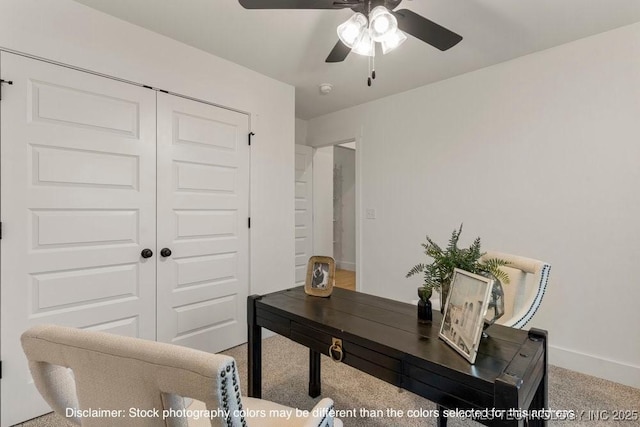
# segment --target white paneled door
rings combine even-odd
[[[11,76],[14,85],[3,87],[1,108],[1,216],[3,231],[1,243],[0,348],[2,362],[1,399],[2,427],[50,411],[33,385],[19,339],[21,333],[33,324],[48,323],[98,329],[151,339],[155,339],[155,258],[141,259],[141,250],[154,247],[156,239],[155,168],[156,125],[155,92],[146,89],[2,52],[0,58],[3,76]]]
[[[4,86],[0,106],[0,183],[2,234],[0,254],[0,355],[3,364],[0,394],[1,427],[8,426],[50,411],[34,387],[19,340],[20,334],[33,324],[50,323],[101,330],[192,347],[214,352],[239,344],[246,338],[246,297],[248,293],[248,228],[249,186],[248,115],[102,77],[2,52],[0,58],[2,77],[13,81],[13,86]]]
[[[248,225],[249,175],[248,116],[209,105],[158,93],[158,252],[158,340],[215,352],[246,342],[246,299],[248,292]]]
[[[302,145],[296,145],[295,148],[295,279],[297,285],[304,285],[306,277],[307,263],[313,252],[313,197],[312,193],[313,185],[312,181],[313,177],[312,165],[313,157],[313,148]]]

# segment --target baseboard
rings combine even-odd
[[[336,268],[344,270],[352,271],[356,271],[356,263],[354,262],[341,261],[337,260],[336,263]]]
[[[262,339],[264,339],[272,337],[278,334],[276,334],[276,333],[264,328],[262,328]]]
[[[633,387],[640,388],[640,366],[636,366],[613,360],[603,358],[556,346],[549,346],[549,363],[553,365],[590,375]]]

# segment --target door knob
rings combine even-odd
[[[152,255],[153,257],[153,251],[150,249],[146,248],[141,251],[141,254],[142,258],[150,258]]]
[[[167,257],[171,256],[172,252],[169,248],[163,248],[160,253],[162,257]]]

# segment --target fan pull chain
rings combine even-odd
[[[369,76],[367,79],[367,84],[370,88],[372,85],[372,80],[375,80],[376,76],[375,65],[375,56],[368,58],[369,72]]]
[[[373,56],[372,56],[368,58],[369,73],[369,77],[367,79],[367,84],[370,88],[372,85],[372,80],[376,79],[375,64],[375,44],[372,40],[373,52]],[[369,0],[368,3],[368,10],[367,17],[369,17],[371,12],[371,0]]]
[[[371,77],[374,81],[376,79],[375,62],[375,44],[374,47],[374,55],[372,58],[372,66]]]

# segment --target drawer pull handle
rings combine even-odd
[[[329,348],[329,355],[332,360],[337,363],[339,363],[343,360],[344,354],[344,352],[342,346],[342,340],[334,338],[332,340],[332,344]]]

